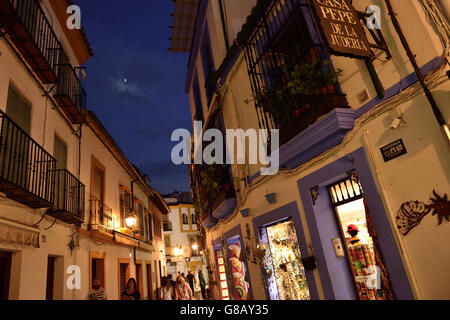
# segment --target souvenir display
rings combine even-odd
[[[271,299],[288,300],[310,300],[310,294],[306,279],[305,271],[301,261],[301,255],[296,233],[292,221],[288,221],[273,226],[267,227],[265,231],[267,235],[268,247],[263,263],[266,275],[269,292],[271,293]],[[265,246],[263,243],[259,246]]]
[[[224,259],[222,250],[217,250],[215,251],[217,267],[218,272],[219,286],[221,298],[223,300],[229,300],[228,284],[227,283],[226,272],[224,264]]]
[[[350,266],[353,274],[356,291],[360,300],[389,300],[393,298],[387,273],[382,262],[374,241],[376,238],[376,232],[372,225],[369,229],[370,216],[367,214],[363,197],[359,199],[337,206],[336,210],[345,240],[345,246]]]
[[[248,300],[248,292],[249,284],[245,280],[245,267],[244,263],[240,260],[241,258],[241,249],[240,244],[237,243],[228,245],[229,253],[229,259],[232,271],[233,281],[234,286],[237,300]]]

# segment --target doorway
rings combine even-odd
[[[92,281],[95,279],[99,279],[102,287],[105,288],[105,277],[104,273],[105,267],[104,258],[93,258],[92,261],[92,268],[91,272],[92,276]]]
[[[55,265],[56,257],[48,256],[47,273],[46,294],[46,300],[54,300],[54,294],[55,274]]]
[[[130,271],[129,260],[127,259],[120,259],[120,257],[118,263],[118,267],[119,275],[118,273],[119,289],[119,299],[121,299],[122,294],[126,289],[127,282],[130,277]]]
[[[142,263],[140,262],[136,262],[136,280],[138,287],[139,292],[142,298],[144,297],[143,282],[143,276]]]
[[[307,282],[305,269],[301,261],[302,257],[298,240],[294,225],[291,219],[286,221],[277,223],[263,227],[261,231],[262,239],[267,238],[266,255],[263,268],[266,274],[269,292],[271,300],[310,300],[311,298]]]
[[[346,252],[349,267],[353,276],[353,280],[356,292],[360,300],[394,300],[395,298],[387,269],[384,263],[382,253],[378,243],[377,234],[372,222],[372,219],[365,202],[363,190],[356,175],[349,177],[329,186],[328,188],[332,204],[335,210],[336,217]]]
[[[10,279],[11,269],[12,254],[9,252],[0,251],[0,300],[8,300],[9,298]]]
[[[153,290],[152,275],[152,271],[151,262],[147,262],[146,266],[147,278],[148,297],[149,300],[153,300]]]

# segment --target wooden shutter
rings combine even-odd
[[[56,170],[62,169],[66,169],[67,165],[67,146],[64,141],[62,141],[59,137],[55,135],[54,140],[54,156],[57,161],[56,166]]]
[[[7,101],[6,112],[9,117],[23,130],[30,136],[31,118],[31,105],[14,87],[10,85],[9,88]]]

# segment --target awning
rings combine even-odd
[[[199,3],[199,0],[174,0],[175,4],[175,9],[173,14],[170,14],[174,17],[173,22],[172,31],[171,42],[171,46],[170,51],[175,52],[189,52],[191,48],[192,40],[194,35],[197,16]]]
[[[138,247],[139,245],[139,241],[131,238],[125,235],[115,232],[114,234],[114,238],[117,243],[125,245],[134,247]]]
[[[30,230],[23,228],[18,227],[7,224],[0,223],[0,243],[2,242],[21,245],[30,246],[37,248],[39,248],[39,232]]]

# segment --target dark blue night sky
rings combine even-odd
[[[171,132],[177,128],[185,128],[192,131],[188,101],[188,97],[184,92],[184,88],[188,58],[187,54],[175,54],[168,51],[170,32],[169,27],[172,23],[173,2],[168,0],[131,0],[127,1],[113,0],[77,0],[76,4],[80,6],[82,14],[82,22],[94,52],[94,57],[86,63],[88,77],[85,86],[88,93],[88,108],[95,112],[104,125],[131,161],[149,175],[152,181],[152,185],[162,193],[167,193],[175,190],[182,191],[189,191],[187,166],[174,166],[170,159],[171,148],[176,144],[170,141]]]

